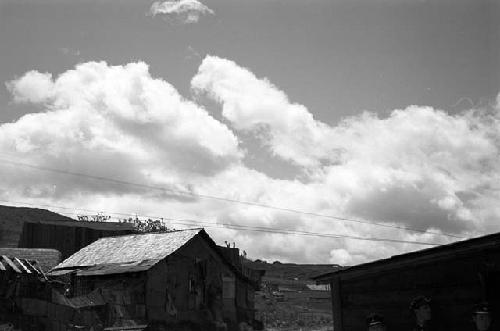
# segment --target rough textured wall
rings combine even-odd
[[[200,237],[196,237],[191,242],[163,261],[148,271],[147,305],[148,315],[152,320],[177,321],[189,321],[197,323],[204,323],[210,320],[217,319],[222,320],[222,275],[228,272],[218,260],[213,251]]]
[[[483,294],[489,296],[488,300],[492,302],[496,300],[496,309],[498,309],[498,296],[493,296],[494,291],[498,291],[498,285],[500,261],[500,252],[486,256],[479,252],[478,256],[456,259],[452,258],[443,262],[426,264],[398,270],[382,272],[356,279],[346,280],[341,280],[340,289],[342,312],[342,322],[343,330],[366,330],[365,317],[372,312],[380,313],[385,316],[389,329],[396,330],[411,329],[413,325],[413,315],[409,308],[410,300],[419,295],[425,295],[432,298],[433,319],[443,326],[445,330],[463,331],[472,329],[471,320],[471,307],[476,303],[483,300]],[[485,269],[487,264],[496,269],[497,273],[489,273],[489,290],[483,287],[479,277],[479,272]]]

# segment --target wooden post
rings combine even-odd
[[[334,331],[343,331],[342,322],[342,311],[341,302],[340,283],[339,276],[333,276],[330,285],[331,289],[332,303],[332,312],[334,328]]]

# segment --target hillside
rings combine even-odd
[[[30,222],[31,229],[36,229],[40,232],[37,238],[39,243],[44,237],[41,227],[50,232],[56,230],[53,228],[49,231],[47,227],[40,226],[41,224],[57,226],[64,226],[65,230],[71,232],[70,228],[87,228],[87,234],[93,238],[93,240],[103,236],[116,235],[119,233],[126,233],[135,231],[134,225],[130,223],[107,222],[85,221],[80,221],[43,209],[20,207],[4,206],[0,205],[0,247],[18,247],[22,235],[24,223]],[[39,247],[54,248],[52,243],[48,246],[41,246]],[[93,229],[95,233],[95,236],[90,235]],[[62,235],[64,231],[59,233]]]
[[[267,279],[282,279],[284,282],[289,281],[298,281],[311,283],[311,277],[321,274],[334,271],[343,267],[336,264],[304,264],[282,263],[278,261],[271,263],[266,263],[268,262],[258,260],[254,261],[247,260],[244,262],[249,268],[264,270],[266,271],[264,278]]]
[[[22,221],[55,220],[66,220],[75,221],[70,218],[63,215],[58,214],[45,209],[32,208],[26,207],[19,207],[0,205],[0,220],[7,219],[15,221]]]
[[[270,263],[258,260],[254,261],[246,260],[243,263],[249,267],[267,271],[262,280],[261,290],[256,293],[255,302],[258,318],[264,322],[267,330],[289,330],[293,329],[312,330],[330,330],[332,323],[332,316],[331,295],[328,288],[323,288],[323,290],[313,289],[310,285],[314,284],[310,277],[334,271],[343,267],[333,264],[299,264],[274,262]]]

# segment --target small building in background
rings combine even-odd
[[[0,247],[11,248],[45,248],[58,250],[61,254],[61,258],[65,259],[79,250],[98,239],[105,237],[136,233],[137,231],[132,223],[106,222],[78,221],[70,218],[47,210],[34,208],[5,206],[0,205]]]
[[[334,330],[366,330],[365,317],[370,313],[378,313],[384,316],[389,330],[410,330],[414,325],[413,313],[409,309],[410,301],[417,296],[424,295],[432,299],[432,318],[448,330],[463,331],[472,329],[471,318],[471,309],[474,304],[483,301],[488,301],[492,306],[495,325],[490,329],[498,330],[500,320],[500,278],[500,233],[490,235],[414,252],[351,267],[314,277],[318,284],[330,284],[333,309]]]
[[[116,327],[151,324],[162,324],[168,327],[186,327],[190,325],[204,328],[221,326],[225,324],[234,330],[240,321],[248,321],[246,316],[237,315],[239,303],[234,295],[234,300],[225,300],[239,290],[227,284],[244,284],[245,289],[258,287],[257,283],[246,276],[230,261],[203,229],[191,229],[160,233],[139,234],[102,238],[83,248],[62,262],[49,273],[49,278],[67,279],[71,284],[69,297],[82,297],[97,292],[103,299],[108,310],[101,317],[102,324],[106,327]],[[82,321],[83,325],[89,325],[87,321]],[[250,302],[246,308],[252,309]]]

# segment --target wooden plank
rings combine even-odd
[[[343,330],[342,317],[342,309],[341,294],[340,281],[338,276],[334,276],[330,284],[332,296],[332,304],[333,316],[334,330]]]
[[[20,273],[22,272],[17,267],[7,256],[3,255],[2,256],[3,259],[15,272]]]

